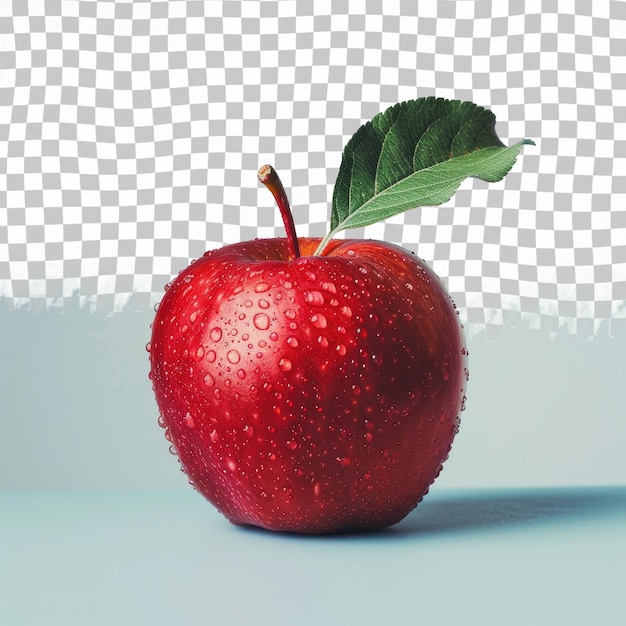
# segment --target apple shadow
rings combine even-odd
[[[626,487],[608,487],[523,488],[500,490],[459,490],[438,492],[425,497],[418,507],[399,523],[379,531],[317,535],[305,535],[294,533],[277,533],[253,526],[243,526],[237,527],[244,532],[265,534],[298,540],[328,540],[348,542],[357,541],[388,541],[425,538],[440,535],[504,529],[514,526],[532,528],[542,524],[597,517],[604,519],[615,515],[623,517],[626,524]]]
[[[605,517],[613,515],[626,516],[626,487],[569,487],[565,488],[535,488],[506,490],[456,491],[448,494],[444,492],[429,499],[428,495],[419,506],[398,524],[382,531],[380,535],[385,538],[432,535],[503,528],[515,525],[530,527],[541,524],[570,519]]]

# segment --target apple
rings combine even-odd
[[[457,431],[465,394],[467,353],[457,311],[441,280],[423,261],[398,246],[380,241],[333,239],[320,254],[313,254],[321,239],[297,238],[282,186],[270,168],[260,168],[260,179],[274,177],[273,188],[286,221],[287,238],[263,239],[230,245],[207,253],[180,273],[168,288],[156,313],[150,345],[151,375],[163,427],[192,485],[233,523],[301,533],[326,533],[380,529],[400,521],[417,505],[439,473]]]
[[[464,178],[471,176],[495,183],[509,171],[527,139],[508,147],[497,138],[493,113],[472,103],[432,98],[422,98],[393,106],[360,128],[345,148],[333,196],[330,232],[323,238],[298,238],[285,190],[272,166],[261,167],[258,176],[275,198],[285,226],[286,237],[236,243],[208,252],[174,278],[156,312],[149,349],[153,387],[160,413],[160,423],[191,484],[234,524],[310,534],[377,530],[401,521],[422,499],[442,468],[458,429],[468,379],[467,354],[458,312],[441,280],[422,259],[397,246],[378,241],[334,238],[341,229],[371,224],[412,207],[439,204],[449,199]]]

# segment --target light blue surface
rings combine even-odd
[[[256,625],[285,625],[464,624],[498,625],[589,624],[626,624],[626,488],[596,488],[464,491],[435,489],[402,524],[382,533],[323,537],[291,536],[232,526],[193,490],[167,492],[6,492],[0,495],[0,624],[8,626],[57,625]]]
[[[426,500],[400,526],[382,534],[315,538],[278,535],[233,527],[189,487],[156,422],[156,407],[147,376],[146,344],[152,313],[126,311],[109,319],[78,309],[64,313],[0,312],[0,344],[9,358],[0,358],[1,431],[6,444],[0,457],[0,626],[224,626],[353,626],[416,624],[425,626],[470,625],[491,626],[626,625],[626,486],[626,470],[623,383],[625,338],[602,336],[587,342],[564,336],[554,338],[522,328],[506,329],[493,342],[480,335],[469,339],[470,378],[467,409],[449,460]],[[545,490],[553,484],[573,487]]]

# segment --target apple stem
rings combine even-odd
[[[290,254],[294,258],[298,258],[301,256],[291,208],[283,185],[277,173],[271,165],[264,165],[258,171],[258,180],[266,186],[272,194],[280,211],[286,232]]]

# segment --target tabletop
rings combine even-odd
[[[379,533],[320,536],[282,534],[233,526],[194,491],[42,492],[5,492],[0,495],[0,623],[12,626],[100,624],[200,625],[211,624],[336,625],[416,622],[424,624],[625,624],[626,602],[623,592],[626,568],[626,487],[583,487],[499,490],[465,490],[435,489],[402,523]]]

